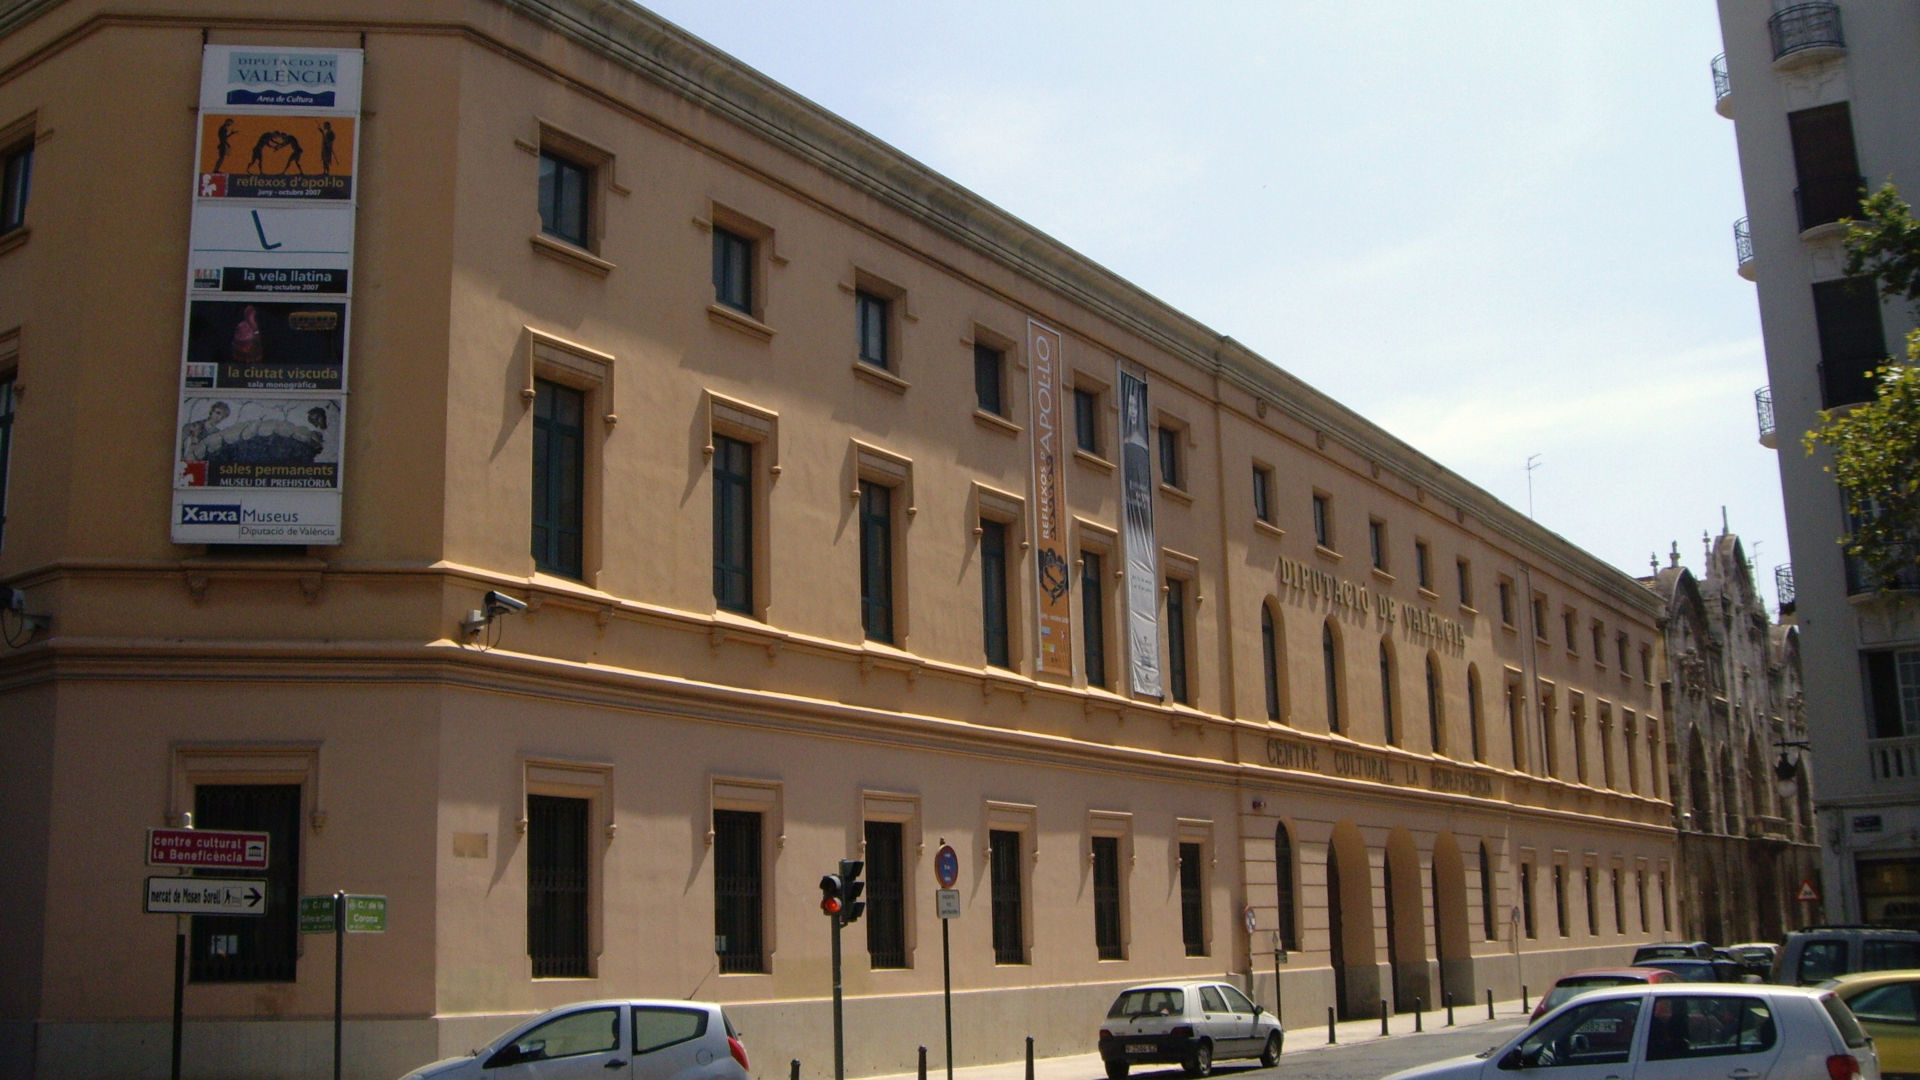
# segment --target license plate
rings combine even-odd
[[[1139,1054],[1153,1053],[1158,1049],[1154,1043],[1131,1043],[1127,1045],[1127,1052]]]

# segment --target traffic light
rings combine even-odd
[[[820,906],[825,915],[838,917],[840,925],[844,926],[858,920],[867,904],[859,899],[866,885],[858,879],[865,865],[859,860],[840,860],[838,873],[823,876],[819,883],[822,895]]]

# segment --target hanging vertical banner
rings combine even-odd
[[[1146,382],[1121,369],[1118,373],[1121,421],[1121,469],[1124,505],[1123,540],[1125,557],[1126,603],[1130,681],[1133,694],[1144,697],[1163,698],[1159,660],[1158,580],[1158,550],[1154,535],[1152,473]]]
[[[359,50],[210,45],[204,47],[197,133],[171,533],[175,543],[332,544],[340,543],[341,452],[346,405],[362,55]]]
[[[1038,671],[1071,678],[1073,665],[1071,602],[1071,561],[1068,556],[1064,491],[1063,432],[1061,422],[1061,337],[1058,332],[1030,319],[1027,327],[1033,444],[1033,528],[1038,593],[1037,612]]]

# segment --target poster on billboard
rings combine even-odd
[[[173,492],[173,535],[176,543],[235,544],[339,544],[341,495],[339,491],[227,490],[186,489]]]
[[[223,107],[328,111],[352,114],[359,112],[363,54],[358,50],[237,45],[208,45],[203,54],[200,100],[203,110]]]
[[[184,381],[185,389],[233,389],[305,391],[345,389],[346,304],[340,301],[294,301],[195,299],[189,305]]]
[[[1033,525],[1038,597],[1037,610],[1038,671],[1071,678],[1073,655],[1070,589],[1073,577],[1066,539],[1064,434],[1061,423],[1061,334],[1030,318],[1027,338],[1033,430]]]
[[[211,199],[346,200],[352,199],[356,119],[348,116],[211,113],[202,116],[198,198]]]
[[[344,295],[348,291],[354,217],[353,206],[332,204],[256,206],[196,201],[191,227],[192,287],[196,292],[303,295],[320,294]]]
[[[1123,527],[1129,667],[1132,692],[1141,697],[1163,698],[1159,658],[1158,598],[1159,594],[1158,550],[1154,534],[1152,470],[1146,381],[1120,369],[1121,457],[1124,514]]]
[[[338,490],[343,403],[338,397],[289,398],[212,395],[184,397],[181,408],[175,481],[177,487],[308,489]]]

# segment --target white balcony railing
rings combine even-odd
[[[1920,778],[1920,735],[1896,738],[1870,739],[1868,745],[1872,776],[1874,782],[1901,782],[1910,785]]]

